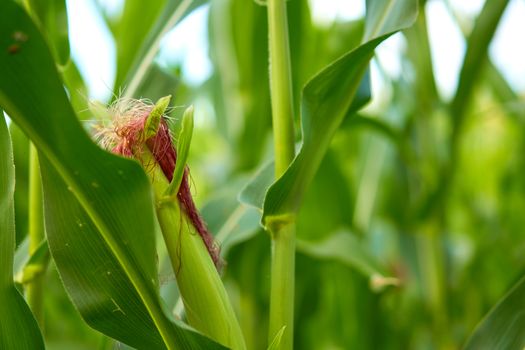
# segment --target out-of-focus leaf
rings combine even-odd
[[[16,239],[17,247],[27,235],[28,231],[28,202],[29,194],[28,190],[29,174],[29,140],[15,123],[10,123],[9,128],[12,140],[15,169],[16,184],[15,189],[15,219]]]
[[[156,101],[162,97],[170,94],[174,94],[179,82],[178,78],[173,74],[160,67],[156,64],[153,64],[138,88],[137,92],[137,96],[146,97],[152,101]]]
[[[13,262],[15,242],[14,211],[14,203],[15,177],[12,148],[7,126],[0,108],[0,236],[0,310],[0,349],[44,349],[43,340],[36,322],[29,308],[22,297],[16,289],[13,282]]]
[[[400,132],[383,120],[376,117],[369,117],[360,115],[356,115],[351,118],[346,119],[341,126],[344,127],[352,128],[359,127],[363,127],[370,131],[373,131],[382,136],[395,142],[398,142],[401,136]]]
[[[355,269],[364,275],[370,278],[374,276],[385,276],[384,271],[357,238],[352,233],[345,231],[339,231],[330,235],[326,238],[317,242],[302,240],[297,240],[297,250],[302,253],[320,259],[332,259],[340,262],[350,267]]]
[[[73,60],[69,60],[67,64],[62,69],[62,78],[67,89],[70,101],[79,119],[84,120],[93,118],[89,112],[88,95],[88,90],[80,73],[77,66]]]
[[[297,238],[307,240],[319,240],[324,238],[342,227],[349,227],[352,223],[352,219],[354,211],[354,201],[352,191],[342,171],[341,166],[338,162],[334,152],[330,149],[322,160],[320,167],[313,180],[305,193],[300,209],[297,215]]]
[[[412,24],[416,18],[418,1],[384,0],[386,1],[366,0],[366,18],[363,42],[367,42],[371,40],[392,32],[406,28]]]
[[[277,333],[272,341],[268,347],[268,350],[278,350],[280,347],[281,340],[283,335],[286,328],[286,326],[283,326]]]
[[[455,132],[459,132],[460,127],[463,122],[465,110],[470,101],[475,83],[480,75],[479,73],[486,62],[486,57],[488,48],[503,13],[510,0],[494,0],[492,1],[486,1],[481,13],[476,20],[476,24],[467,41],[467,49],[460,73],[457,89],[454,97],[451,103],[451,108],[454,118]]]
[[[150,1],[146,4],[140,0],[129,0],[124,3],[122,15],[114,30],[117,58],[116,66],[115,89],[117,93],[123,85],[127,75],[138,54],[138,50],[144,42],[149,33],[159,16],[167,0],[154,0]]]
[[[305,190],[312,180],[332,138],[347,114],[354,112],[364,104],[359,100],[358,87],[376,47],[396,31],[408,27],[415,19],[417,12],[417,1],[411,0],[395,1],[375,2],[368,7],[365,35],[365,43],[332,63],[307,83],[303,91],[302,110],[301,109],[303,142],[302,148],[284,175],[271,186],[267,193],[264,205],[264,217],[280,215],[297,211]]]
[[[210,81],[218,122],[227,140],[232,140],[232,146],[235,150],[235,170],[248,170],[254,168],[258,163],[264,150],[263,146],[267,138],[271,121],[269,93],[267,30],[267,9],[258,5],[253,1],[235,0],[211,2],[209,21],[210,55],[218,71],[212,76]],[[259,147],[252,147],[253,144],[262,145]]]
[[[23,284],[29,283],[37,277],[45,272],[47,268],[48,262],[50,256],[48,247],[47,240],[43,240],[39,246],[27,260],[22,267],[15,276],[16,283]]]
[[[261,213],[254,208],[245,204],[241,203],[237,200],[237,193],[234,191],[228,191],[216,197],[207,202],[203,207],[201,213],[205,220],[210,231],[214,233],[216,241],[221,248],[221,254],[226,257],[232,246],[236,245],[249,239],[256,233],[259,227]]]
[[[70,52],[68,36],[68,20],[65,0],[48,0],[44,1],[36,0],[27,0],[28,5],[30,8],[31,15],[41,29],[51,48],[56,62],[62,66],[67,64],[70,56]]]
[[[243,203],[250,205],[262,211],[263,208],[265,195],[267,190],[271,185],[275,179],[274,162],[270,162],[262,167],[254,176],[245,186],[241,191],[239,196],[239,200]]]
[[[525,278],[522,278],[494,307],[486,316],[477,327],[466,344],[465,350],[492,350],[496,349],[515,350],[522,350],[525,346]]]
[[[222,348],[165,313],[158,295],[158,282],[155,258],[154,225],[154,212],[149,182],[138,163],[109,154],[97,147],[89,138],[76,118],[63,88],[50,53],[37,29],[23,10],[13,2],[0,2],[0,48],[4,53],[0,55],[0,104],[31,139],[39,151],[43,178],[46,231],[51,252],[70,296],[85,320],[93,327],[117,339],[139,348],[159,349],[166,348]],[[10,48],[14,40],[10,33],[21,31],[28,39],[15,50]],[[12,269],[11,263],[5,265]]]
[[[154,11],[148,11],[148,21],[149,25],[142,27],[136,23],[142,23],[143,14],[145,3],[140,1],[132,1],[129,6],[131,8],[124,21],[125,27],[117,29],[117,42],[122,41],[127,43],[127,49],[117,50],[118,61],[117,76],[115,84],[116,93],[121,87],[125,88],[124,97],[137,97],[138,90],[152,64],[159,47],[162,37],[187,15],[193,10],[204,3],[206,0],[167,0],[160,3],[156,3]],[[165,3],[160,14],[157,10]]]

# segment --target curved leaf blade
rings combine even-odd
[[[136,52],[132,60],[126,63],[128,68],[121,70],[120,79],[117,79],[116,84],[122,83],[126,85],[125,97],[140,97],[136,95],[141,84],[152,67],[153,61],[159,49],[161,40],[167,32],[173,28],[178,23],[193,10],[204,3],[204,0],[167,0],[163,10],[155,21],[150,30],[144,38],[139,50],[136,50],[136,44],[135,37],[131,37],[133,48],[133,52]],[[140,1],[133,1],[139,5],[138,12],[134,13],[140,15],[141,8],[145,5]],[[136,27],[136,21],[131,24]],[[121,86],[116,85],[117,89]]]
[[[510,350],[522,350],[525,346],[525,277],[523,277],[498,303],[487,315],[483,321],[478,325],[465,346],[465,350],[503,349]]]
[[[0,108],[0,310],[0,349],[44,349],[44,343],[37,324],[28,306],[21,295],[16,289],[13,282],[13,263],[15,243],[14,206],[15,175],[11,142],[6,123]]]
[[[37,29],[22,9],[15,3],[8,1],[0,5],[0,88],[0,103],[14,120],[32,140],[39,150],[42,161],[48,237],[52,254],[59,270],[63,274],[71,298],[91,326],[124,342],[142,346],[146,341],[151,349],[166,347],[189,349],[221,347],[201,335],[184,327],[180,322],[173,322],[164,311],[158,295],[158,282],[155,255],[153,203],[149,183],[141,167],[136,163],[110,154],[96,147],[77,120],[63,88],[49,50]],[[118,266],[110,280],[102,274],[92,275],[88,270],[96,270],[92,261],[111,267]],[[73,241],[76,248],[74,254],[75,260],[67,260],[68,255],[60,251],[61,246]],[[107,303],[112,298],[126,304],[117,303],[121,310],[127,310],[135,316],[118,317],[114,303]],[[153,332],[139,342],[136,334],[144,334],[144,328],[150,330],[152,322],[155,326]],[[28,40],[17,43],[13,33],[22,32]],[[84,236],[76,220],[86,225]],[[122,281],[121,287],[114,289],[114,280]],[[93,313],[114,317],[94,318]],[[163,339],[162,345],[158,340],[161,335]],[[89,308],[84,304],[86,299],[89,303]],[[91,251],[90,256],[83,251]]]
[[[283,176],[270,187],[265,197],[263,222],[269,216],[277,216],[296,212],[306,189],[312,180],[328,148],[332,138],[346,116],[356,111],[363,105],[363,101],[357,100],[359,85],[367,70],[368,64],[373,55],[375,48],[383,41],[396,32],[411,25],[415,20],[417,13],[417,0],[404,0],[402,1],[368,1],[367,23],[365,31],[365,38],[366,42],[329,65],[306,84],[303,90],[301,109],[303,144],[298,154]]]

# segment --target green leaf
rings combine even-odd
[[[15,281],[20,284],[24,284],[32,282],[35,278],[46,272],[50,255],[47,240],[43,240],[41,243],[33,253],[24,263],[22,268],[18,271],[15,277]]]
[[[110,154],[97,147],[90,139],[78,121],[68,101],[50,53],[42,37],[25,12],[15,3],[9,1],[0,3],[0,48],[4,53],[0,55],[0,104],[39,148],[43,181],[46,228],[49,247],[68,293],[85,320],[94,328],[135,347],[155,349],[160,348],[222,348],[164,313],[158,290],[155,250],[153,201],[148,180],[139,164]],[[13,40],[10,34],[16,31],[22,31],[29,39],[14,50],[9,49]]]
[[[260,227],[260,222],[261,212],[251,206],[239,202],[237,198],[237,186],[232,186],[232,189],[228,190],[223,193],[217,195],[206,203],[201,209],[201,213],[206,222],[209,229],[215,236],[215,240],[220,247],[222,256],[227,256],[230,249],[234,246],[249,239],[255,235]]]
[[[44,349],[43,340],[36,322],[29,308],[22,297],[16,289],[13,282],[13,264],[15,241],[14,206],[15,175],[11,142],[6,123],[0,108],[0,310],[0,349]]]
[[[88,94],[88,90],[75,62],[73,60],[69,60],[67,64],[63,67],[61,67],[62,78],[67,89],[70,101],[79,119],[84,120],[88,120],[94,118],[90,112],[89,114]]]
[[[286,326],[283,326],[277,333],[270,344],[269,345],[267,349],[270,350],[276,350],[280,349],[280,345],[282,337],[286,328]]]
[[[272,184],[275,180],[274,162],[273,161],[260,168],[252,179],[244,186],[239,195],[240,202],[254,207],[262,211],[264,205],[264,201],[266,193],[268,189]]]
[[[9,126],[13,147],[14,162],[16,170],[15,175],[16,179],[15,194],[15,206],[16,238],[17,246],[21,243],[28,233],[28,204],[29,194],[28,190],[29,184],[29,141],[24,134],[16,124],[12,123]]]
[[[176,196],[180,188],[185,171],[187,167],[187,161],[193,133],[194,121],[194,107],[192,105],[185,110],[182,119],[182,126],[179,135],[177,145],[177,159],[171,183],[170,184],[166,191],[166,196]]]
[[[525,277],[523,277],[494,307],[477,327],[467,342],[465,350],[490,350],[494,349],[517,350],[522,350],[525,346]]]
[[[129,16],[125,16],[123,22],[126,26],[118,29],[117,42],[123,41],[132,47],[128,47],[128,51],[117,50],[118,57],[117,72],[117,78],[115,84],[115,90],[118,90],[122,86],[126,88],[124,95],[126,97],[138,97],[136,94],[152,65],[160,45],[160,42],[164,35],[193,10],[204,3],[204,0],[166,0],[161,13],[156,15],[150,11],[144,9],[145,5],[143,1],[131,1],[129,6],[134,8],[132,12]],[[142,19],[145,13],[154,17],[148,17],[148,21],[142,27],[136,23],[142,23]],[[161,4],[158,2],[153,2],[155,7]],[[153,23],[150,18],[156,18]],[[140,49],[136,50],[138,45],[140,45]],[[137,30],[140,32],[136,36]],[[151,29],[147,26],[150,25]]]
[[[477,80],[480,75],[479,72],[486,62],[487,52],[489,45],[504,11],[510,0],[494,0],[492,1],[487,1],[478,17],[474,28],[468,39],[468,46],[460,73],[457,90],[455,95],[451,103],[451,108],[455,117],[454,123],[458,126],[455,128],[459,128],[464,118],[464,112],[471,98],[474,87]]]
[[[416,18],[417,10],[417,1],[412,0],[400,1],[368,2],[367,22],[365,26],[365,36],[366,42],[329,65],[306,84],[303,90],[301,115],[303,142],[301,149],[292,163],[283,176],[270,187],[265,198],[263,223],[270,216],[277,216],[296,212],[301,201],[303,195],[313,178],[327,150],[331,140],[346,116],[362,106],[362,101],[357,100],[359,84],[366,71],[370,60],[376,47],[395,32],[411,25]]]
[[[136,96],[147,96],[149,100],[155,101],[167,94],[176,95],[178,100],[180,98],[179,85],[179,79],[177,73],[169,71],[160,67],[156,64],[153,64],[148,71],[137,89]]]
[[[47,39],[57,63],[62,66],[66,65],[68,63],[70,55],[70,50],[68,36],[68,20],[65,0],[49,0],[45,1],[33,0],[26,0],[33,18],[41,30],[43,34]]]
[[[239,170],[248,170],[256,167],[263,153],[264,147],[253,147],[254,144],[264,144],[271,124],[269,96],[267,28],[267,19],[266,8],[257,5],[254,1],[233,0],[231,1],[214,1],[210,2],[209,19],[209,53],[216,70],[210,80],[210,91],[216,111],[218,128],[236,151],[234,155],[234,167]]]
[[[385,285],[398,283],[397,279],[385,277],[385,271],[354,234],[346,231],[339,231],[330,235],[325,239],[316,242],[298,239],[296,243],[299,252],[318,259],[335,260],[352,268],[369,278],[374,287],[381,287]]]
[[[372,0],[366,0],[366,13],[365,30],[363,40],[363,42],[367,42],[389,33],[409,27],[415,20],[418,12],[418,1],[396,0],[386,0],[382,1]]]
[[[148,35],[162,11],[163,6],[166,4],[167,0],[150,0],[147,4],[140,0],[129,0],[124,3],[122,15],[114,29],[117,59],[116,66],[115,88],[114,89],[115,93],[119,92],[119,88],[124,87],[126,76],[130,70],[139,53],[137,49],[143,46]]]
[[[169,104],[172,95],[168,95],[159,99],[154,106],[149,115],[145,123],[144,130],[144,141],[154,136],[158,131],[160,124],[161,119],[165,112]]]

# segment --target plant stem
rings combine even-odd
[[[282,176],[294,158],[294,120],[291,71],[286,4],[286,0],[267,0],[269,39],[270,71],[270,85],[275,157],[275,178]],[[267,225],[272,238],[271,281],[269,330],[269,343],[271,343],[276,335],[282,328],[286,326],[280,345],[280,349],[293,349],[293,341],[294,299],[295,269],[295,217],[290,215],[289,220],[281,221],[281,218],[273,218],[271,223]]]
[[[269,36],[270,70],[270,84],[272,115],[275,155],[275,169],[276,177],[281,176],[286,170],[294,157],[294,140],[293,109],[291,69],[288,34],[288,28],[286,6],[286,0],[267,0],[268,14]]]
[[[295,218],[287,222],[281,222],[270,228],[270,232],[272,236],[271,282],[270,303],[269,342],[270,344],[282,328],[286,327],[283,334],[280,345],[280,349],[293,349],[294,304],[295,264]]]
[[[33,144],[30,144],[30,162],[29,185],[29,253],[30,257],[39,247],[45,237],[43,213],[42,188],[37,150]],[[43,273],[34,278],[26,287],[26,291],[27,301],[41,329],[44,327],[44,314],[43,295],[45,278],[45,274]],[[42,272],[46,270],[47,264],[47,259],[43,264]]]

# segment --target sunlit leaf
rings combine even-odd
[[[147,24],[143,27],[136,24],[142,22],[144,7],[144,2],[140,1],[131,1],[129,5],[130,10],[123,22],[123,27],[117,30],[117,35],[118,41],[122,41],[126,48],[117,52],[122,52],[117,68],[118,71],[115,86],[116,93],[120,88],[124,88],[124,96],[129,97],[137,97],[138,90],[145,78],[152,65],[159,48],[161,39],[170,30],[194,9],[203,4],[206,0],[167,0],[160,2],[155,2],[153,11],[146,11],[148,18]],[[160,13],[157,10],[164,4]]]

